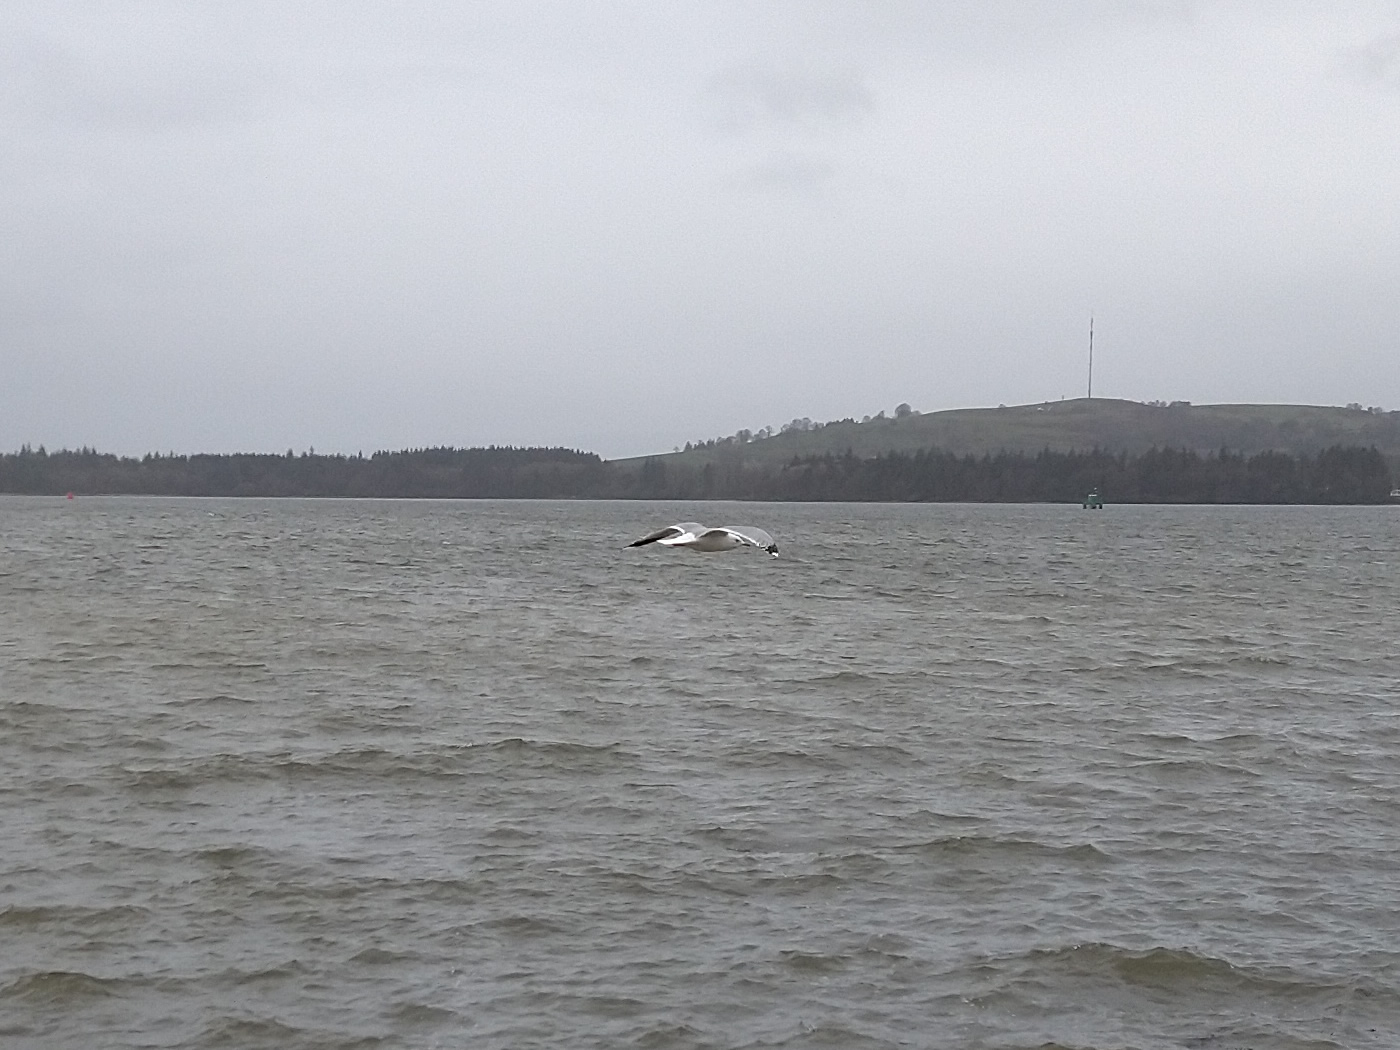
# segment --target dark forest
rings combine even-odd
[[[202,496],[417,498],[723,499],[789,501],[966,502],[1078,502],[1095,488],[1108,503],[1379,504],[1389,500],[1393,484],[1386,458],[1373,447],[1335,446],[1313,454],[1212,452],[1154,449],[1138,454],[1097,451],[958,455],[934,449],[859,457],[853,454],[796,457],[780,465],[721,459],[699,466],[656,457],[624,464],[606,462],[595,454],[560,448],[436,448],[358,455],[229,454],[117,456],[88,449],[54,452],[26,449],[0,456],[0,492],[24,494],[124,494]]]

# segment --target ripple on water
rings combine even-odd
[[[1400,603],[1400,583],[1375,566],[1400,560],[1400,520],[1389,509],[1115,508],[1091,523],[1061,507],[781,506],[712,507],[703,518],[744,514],[786,537],[782,562],[733,556],[668,558],[551,542],[561,534],[630,537],[653,521],[695,516],[694,508],[651,505],[138,500],[0,501],[0,1035],[18,1047],[682,1047],[869,1046],[1390,1050],[1400,1015],[1400,924],[1392,897],[1400,811],[1400,657],[1386,613]]]

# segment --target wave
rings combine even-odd
[[[1057,845],[1026,838],[971,835],[954,835],[894,847],[896,852],[921,854],[926,856],[959,859],[974,857],[996,858],[999,863],[1037,859],[1099,864],[1111,863],[1115,858],[1091,843]]]
[[[276,854],[265,848],[241,845],[213,847],[194,851],[192,857],[219,869],[237,869],[253,864],[268,863],[276,860]]]
[[[1175,782],[1208,776],[1221,776],[1231,779],[1247,778],[1251,780],[1264,777],[1264,773],[1237,763],[1205,759],[1184,759],[1126,755],[1121,767],[1126,771],[1150,773],[1166,781]]]
[[[40,930],[50,926],[61,926],[86,932],[91,932],[109,925],[126,926],[144,919],[151,914],[149,909],[133,905],[120,905],[109,907],[89,907],[66,905],[28,906],[13,905],[0,911],[0,930]]]
[[[227,971],[220,977],[237,986],[249,985],[269,981],[281,981],[290,978],[303,978],[312,971],[298,960],[293,959],[284,963],[253,969],[239,969]]]
[[[515,737],[491,742],[438,746],[411,752],[399,752],[377,747],[348,748],[319,755],[297,754],[285,751],[259,754],[221,754],[164,765],[120,766],[120,775],[134,790],[189,790],[221,782],[305,780],[351,776],[357,778],[448,777],[510,771],[487,767],[506,766],[552,767],[571,774],[612,771],[634,763],[638,756],[616,743],[600,744],[526,739]]]
[[[845,968],[851,962],[846,954],[829,954],[796,950],[780,950],[779,957],[787,967],[800,974],[818,976],[833,973]]]
[[[1270,738],[1255,732],[1242,730],[1222,733],[1218,735],[1194,734],[1183,731],[1149,731],[1138,734],[1136,738],[1150,744],[1165,745],[1175,745],[1189,747],[1213,746],[1225,744],[1232,745],[1271,745],[1275,742]]]
[[[681,1050],[681,1048],[696,1047],[710,1048],[714,1045],[700,1030],[680,1022],[668,1022],[648,1027],[635,1034],[628,1043],[639,1050]]]
[[[449,1009],[416,1002],[404,1002],[391,1007],[388,1014],[397,1023],[413,1027],[425,1027],[451,1024],[462,1025],[466,1020],[461,1014]]]
[[[23,976],[0,989],[0,1000],[15,999],[32,1004],[55,1005],[77,1004],[116,996],[128,981],[117,978],[103,978],[76,971],[43,971]]]
[[[1179,991],[1186,987],[1207,990],[1212,996],[1291,999],[1311,995],[1369,998],[1382,993],[1397,994],[1400,989],[1382,989],[1350,979],[1306,974],[1283,967],[1264,967],[1234,963],[1224,958],[1186,947],[1128,948],[1108,942],[1091,942],[1050,948],[1039,948],[989,961],[995,969],[1014,974],[1021,978],[1107,981],[1142,990]]]
[[[198,1046],[214,1048],[230,1047],[239,1050],[258,1047],[280,1048],[299,1047],[330,1050],[365,1050],[399,1042],[384,1036],[364,1035],[355,1036],[345,1032],[288,1025],[273,1019],[225,1017],[208,1023],[199,1035]]]
[[[185,697],[164,701],[161,706],[180,708],[196,708],[207,707],[218,708],[232,705],[239,706],[252,706],[257,705],[258,701],[245,697],[222,693],[208,695]]]

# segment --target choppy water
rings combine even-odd
[[[0,1043],[7,1047],[591,1047],[1386,1048],[1400,1035],[1400,509],[768,505],[347,502],[9,498],[0,500]],[[768,527],[784,555],[618,549],[655,525],[688,518]]]

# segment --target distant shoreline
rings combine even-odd
[[[429,449],[351,457],[336,455],[223,455],[119,457],[89,449],[49,453],[42,449],[0,455],[0,493],[49,496],[100,495],[279,498],[710,500],[881,503],[1079,503],[1095,491],[1109,504],[1358,505],[1391,503],[1394,486],[1390,464],[1376,447],[1338,445],[1313,454],[1200,452],[1188,449],[1152,449],[1144,453],[1068,452],[957,454],[936,448],[861,456],[854,453],[807,455],[776,463],[730,455],[701,461],[656,457],[629,464],[606,462],[596,455],[564,449]]]

